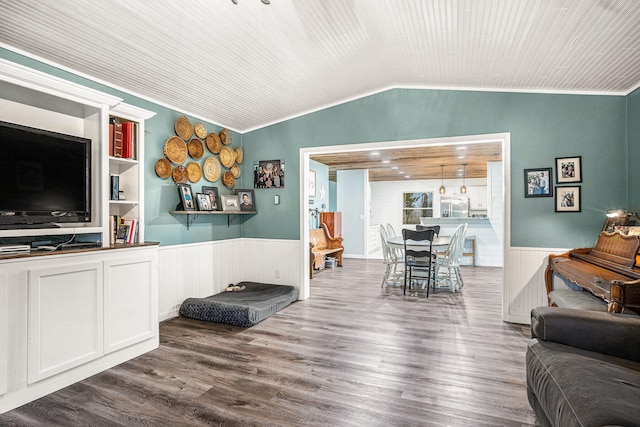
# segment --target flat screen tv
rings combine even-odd
[[[91,221],[91,140],[79,137],[0,121],[0,229],[29,228],[43,228],[55,226],[59,223],[79,223]]]

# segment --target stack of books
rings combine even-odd
[[[116,215],[114,215],[110,217],[110,244],[133,244],[138,242],[139,219],[125,219]]]
[[[116,157],[127,159],[136,159],[137,131],[137,123],[126,121],[120,122],[114,118],[111,118],[109,125],[109,135],[110,139],[109,144],[109,156]]]

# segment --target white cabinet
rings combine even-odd
[[[469,206],[470,210],[488,210],[487,186],[468,186],[467,193],[469,200]]]
[[[158,254],[157,244],[113,249],[112,248],[72,253],[64,253],[0,260],[0,414],[157,348],[159,344],[157,260]]]
[[[7,389],[8,367],[7,368],[8,348],[8,330],[7,307],[7,277],[4,272],[0,272],[0,395],[6,394]]]
[[[157,299],[155,289],[155,283],[157,283],[157,267],[154,259],[147,257],[134,257],[136,258],[118,259],[105,261],[104,269],[105,279],[104,317],[105,321],[104,349],[105,353],[109,353],[153,337],[156,332],[157,319]]]
[[[60,266],[54,260],[44,260],[45,267],[29,268],[27,272],[28,284],[28,383],[31,384],[101,357],[103,353],[103,278],[102,263],[98,261],[72,263]]]

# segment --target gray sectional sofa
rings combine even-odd
[[[532,338],[528,345],[526,356],[527,386],[528,398],[540,424],[544,426],[640,426],[640,316],[554,307],[539,307],[532,310],[531,327]]]

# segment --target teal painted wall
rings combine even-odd
[[[174,125],[176,119],[184,113],[170,109],[109,87],[4,49],[0,49],[0,58],[14,62],[72,82],[123,98],[124,102],[155,112],[157,114],[145,123],[145,206],[146,240],[159,242],[163,245],[171,245],[234,238],[241,236],[241,224],[252,219],[248,216],[236,216],[228,228],[226,215],[200,216],[187,232],[185,224],[185,217],[169,215],[169,211],[175,209],[178,199],[178,194],[172,179],[162,180],[154,172],[155,161],[163,156],[163,151],[166,139],[175,134]],[[217,186],[221,195],[234,193],[227,189],[220,182],[210,183],[204,179],[192,184],[194,192],[200,192],[202,185]],[[218,132],[223,128],[218,125],[189,117],[192,123],[201,122],[206,126],[208,131]],[[242,136],[237,133],[232,133],[233,146],[241,146]],[[246,163],[242,173],[252,175],[252,171]],[[197,162],[202,165],[205,155]],[[253,188],[252,182],[247,188]]]
[[[243,135],[243,144],[252,161],[261,158],[287,158],[288,177],[299,177],[299,148],[309,147],[507,132],[511,132],[511,245],[527,247],[576,247],[592,245],[604,221],[603,211],[626,200],[626,98],[621,96],[593,96],[401,89],[394,89],[313,113]],[[582,213],[554,213],[554,198],[523,198],[523,168],[554,167],[555,157],[583,156]],[[294,208],[300,205],[298,186],[288,185],[286,189],[292,210],[281,210],[281,220],[266,227],[269,214],[262,209],[252,222],[244,225],[243,235],[253,237],[299,239],[299,216]]]
[[[241,236],[271,238],[298,239],[300,226],[299,148],[306,147],[507,132],[511,132],[511,245],[528,247],[568,247],[591,246],[603,222],[603,212],[611,206],[629,205],[636,210],[640,207],[640,197],[631,191],[638,180],[638,172],[632,169],[627,177],[627,153],[632,164],[640,159],[640,94],[636,91],[628,97],[532,94],[429,90],[395,89],[336,106],[242,135],[233,133],[234,146],[242,145],[245,153],[241,176],[236,183],[236,188],[253,188],[253,162],[268,159],[281,159],[285,161],[286,185],[282,190],[256,190],[257,215],[239,217],[227,228],[227,216],[200,217],[188,232],[182,219],[168,214],[178,201],[177,192],[172,182],[159,179],[153,171],[154,162],[161,157],[166,139],[173,134],[173,123],[182,113],[119,91],[0,48],[0,57],[123,98],[125,102],[158,113],[146,123],[145,170],[146,238],[168,245],[232,238]],[[555,213],[553,198],[525,199],[523,195],[523,168],[554,167],[554,157],[581,155],[583,160],[582,213]],[[221,131],[220,125],[204,122],[209,131]],[[231,194],[219,181],[211,185],[217,186],[222,194]],[[281,205],[273,205],[273,194],[281,194]],[[193,185],[195,191],[208,184],[204,179]],[[630,119],[627,123],[627,101]],[[627,189],[627,178],[632,186]]]
[[[627,96],[628,108],[628,138],[629,144],[627,169],[628,167],[628,187],[629,199],[628,206],[622,205],[619,207],[626,207],[631,211],[636,212],[640,212],[640,192],[637,190],[640,185],[640,170],[637,166],[640,162],[640,89],[637,89]]]

